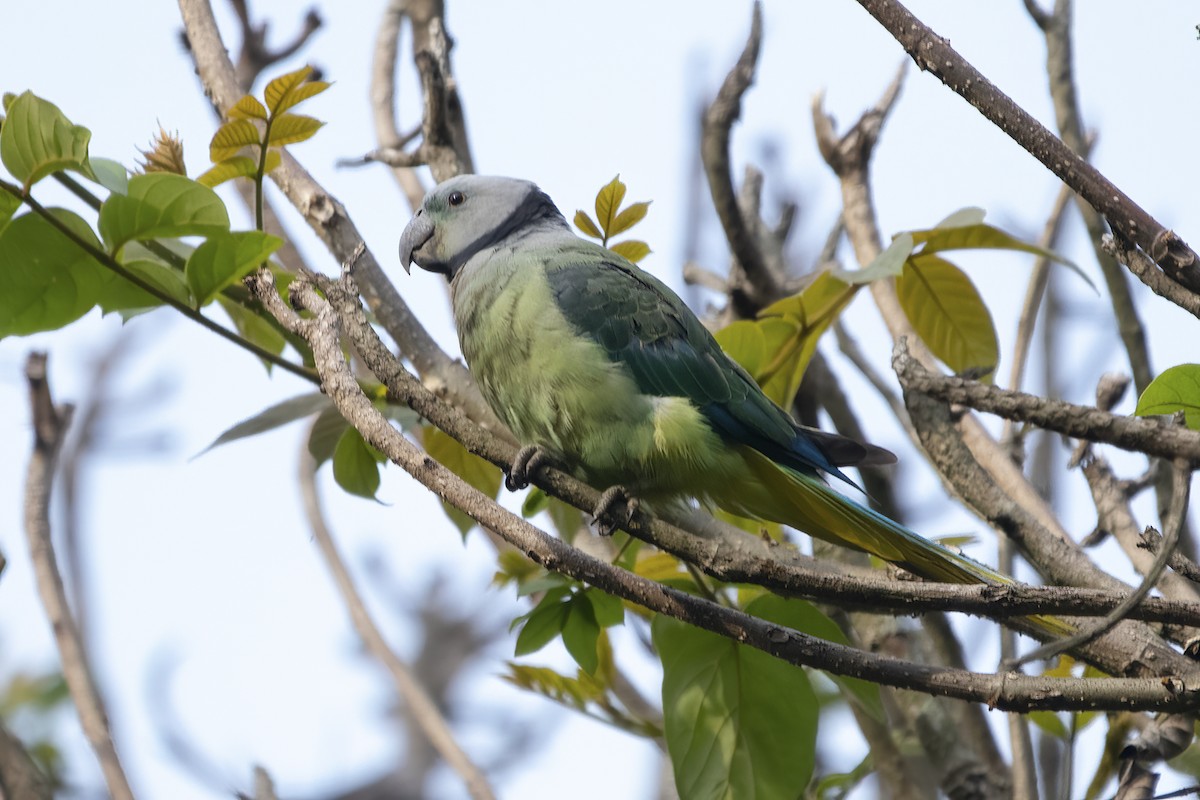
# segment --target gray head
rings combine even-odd
[[[426,195],[421,206],[405,229],[400,240],[400,260],[406,271],[412,262],[429,271],[443,273],[450,278],[474,255],[534,226],[550,225],[566,228],[566,222],[549,197],[532,182],[513,178],[473,175],[461,175],[439,184]]]

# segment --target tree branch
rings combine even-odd
[[[313,315],[304,320],[282,302],[275,290],[272,276],[265,269],[249,280],[253,291],[283,325],[310,341],[326,393],[366,440],[434,493],[499,534],[539,564],[660,613],[664,613],[754,647],[796,665],[808,666],[888,685],[978,702],[1007,710],[1108,708],[1149,708],[1172,710],[1193,707],[1200,696],[1193,694],[1190,677],[1081,679],[984,675],[954,669],[913,664],[860,651],[803,634],[662,585],[589,556],[542,531],[483,495],[423,452],[392,427],[360,389],[339,346],[340,319],[335,309],[303,278],[290,285],[293,301]]]
[[[746,287],[759,292],[763,296],[751,298],[753,304],[760,307],[777,298],[780,292],[779,280],[768,268],[766,260],[739,204],[737,193],[733,187],[729,150],[731,127],[740,115],[742,98],[753,81],[762,35],[762,3],[756,1],[753,10],[749,38],[737,62],[725,79],[716,97],[703,116],[701,146],[701,154],[714,205],[735,259],[747,276]]]
[[[110,794],[114,800],[133,800],[134,796],[115,749],[103,700],[85,656],[82,640],[69,606],[53,548],[49,518],[49,507],[55,462],[73,412],[72,405],[54,406],[49,386],[44,353],[31,353],[27,359],[25,373],[29,387],[34,436],[33,451],[28,468],[25,495],[25,527],[39,593],[58,648],[64,678],[79,716],[83,731],[98,759]]]
[[[931,373],[914,359],[906,355],[893,360],[897,374],[906,392],[916,392],[949,403],[958,404],[1020,422],[1025,422],[1075,438],[1110,444],[1125,449],[1168,459],[1184,458],[1190,461],[1200,461],[1200,433],[1172,423],[1169,419],[1156,417],[1132,417],[1114,414],[1092,407],[1046,399],[1028,393],[1005,390],[995,386],[956,376]]]
[[[1174,280],[1195,291],[1200,291],[1200,265],[1195,252],[1175,233],[1165,228],[1097,170],[995,86],[951,47],[948,41],[935,33],[895,0],[857,0],[897,41],[921,70],[928,71],[963,98],[1079,194],[1108,221],[1114,230],[1137,244]]]
[[[389,0],[376,35],[371,72],[370,91],[372,118],[379,149],[400,151],[407,140],[400,134],[397,124],[397,99],[396,76],[400,36],[403,22],[408,16],[410,0]],[[414,213],[420,207],[426,190],[413,167],[393,165],[392,173]]]

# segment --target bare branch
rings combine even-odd
[[[762,15],[761,2],[756,2],[753,8],[750,34],[742,54],[725,79],[716,97],[703,116],[701,153],[714,205],[735,259],[747,276],[747,287],[762,292],[763,297],[751,298],[753,304],[761,307],[777,297],[780,291],[779,280],[769,269],[763,254],[738,201],[738,196],[733,186],[729,150],[731,127],[740,115],[742,98],[753,81],[762,35]]]
[[[49,518],[49,507],[54,466],[73,411],[72,405],[54,406],[49,386],[44,353],[31,353],[27,359],[25,372],[29,387],[34,436],[33,453],[28,467],[25,494],[25,527],[39,593],[58,648],[64,678],[79,716],[83,731],[98,759],[110,794],[116,800],[132,800],[134,796],[115,749],[103,700],[86,659],[81,637],[69,607],[53,546]]]
[[[1200,266],[1197,255],[1178,235],[1164,227],[1092,166],[994,85],[952,48],[946,39],[936,34],[895,0],[857,0],[898,41],[920,69],[928,71],[961,96],[1077,192],[1107,219],[1114,230],[1137,244],[1174,280],[1195,291],[1200,291]]]
[[[450,768],[462,778],[470,796],[476,800],[493,800],[495,796],[486,777],[457,742],[448,722],[410,668],[388,644],[366,607],[339,551],[325,520],[315,480],[316,462],[305,446],[301,451],[299,478],[305,511],[312,534],[342,596],[356,631],[371,655],[385,667],[391,676],[393,685],[418,727]]]
[[[371,72],[370,93],[372,116],[379,152],[400,153],[410,138],[401,135],[397,125],[397,92],[395,79],[397,68],[399,44],[403,21],[408,15],[409,0],[389,0],[377,31]],[[411,164],[401,164],[380,158],[393,167],[392,173],[413,212],[419,208],[426,190]]]
[[[1104,249],[1125,264],[1130,271],[1155,293],[1200,319],[1200,294],[1174,281],[1157,268],[1152,260],[1140,250],[1111,236],[1105,236],[1103,240]]]
[[[1179,458],[1200,462],[1200,433],[1172,423],[1169,419],[1157,417],[1132,417],[1114,414],[1092,407],[1045,399],[1028,393],[1011,391],[965,378],[932,373],[911,357],[895,360],[898,377],[907,392],[916,392],[948,402],[999,415],[1004,418],[1033,424],[1071,437],[1110,444],[1125,449],[1169,459]]]

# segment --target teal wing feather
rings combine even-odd
[[[847,480],[837,466],[889,460],[890,453],[854,441],[797,425],[787,414],[763,394],[750,376],[724,353],[714,338],[674,292],[650,275],[605,249],[581,241],[579,248],[557,254],[547,265],[547,278],[557,305],[575,330],[601,344],[613,361],[625,365],[641,392],[655,396],[689,398],[717,432],[730,441],[751,446],[779,463],[810,474],[819,470]]]

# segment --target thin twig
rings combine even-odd
[[[1102,242],[1104,249],[1118,259],[1152,291],[1195,317],[1200,318],[1200,294],[1172,280],[1156,267],[1151,259],[1135,247],[1112,236],[1104,236]]]
[[[1013,670],[1033,661],[1050,659],[1085,643],[1093,641],[1128,616],[1128,612],[1142,601],[1156,585],[1167,566],[1169,556],[1174,553],[1186,515],[1190,483],[1191,467],[1181,462],[1176,464],[1171,496],[1172,505],[1168,512],[1162,544],[1153,563],[1139,586],[1116,608],[1101,620],[1092,624],[1072,635],[1057,641],[1049,642],[1002,666],[1001,671]]]
[[[82,640],[69,606],[53,548],[49,515],[50,496],[55,463],[73,412],[72,405],[55,406],[49,388],[45,353],[31,353],[27,359],[25,372],[29,387],[34,436],[34,446],[27,473],[25,496],[25,527],[39,593],[58,648],[64,678],[79,716],[83,731],[98,759],[110,794],[114,800],[132,800],[134,796],[115,749],[103,700],[85,656]]]
[[[410,668],[388,644],[369,612],[341,555],[325,520],[315,479],[316,463],[306,447],[301,449],[299,478],[304,507],[311,532],[340,592],[356,631],[371,655],[385,667],[391,676],[394,687],[416,724],[448,766],[462,778],[471,797],[477,800],[494,800],[495,795],[486,777],[457,742],[448,722]]]
[[[1176,549],[1168,558],[1168,566],[1175,572],[1194,583],[1200,583],[1200,566]],[[1163,536],[1149,526],[1143,533],[1142,540],[1138,545],[1157,555],[1163,544]]]

